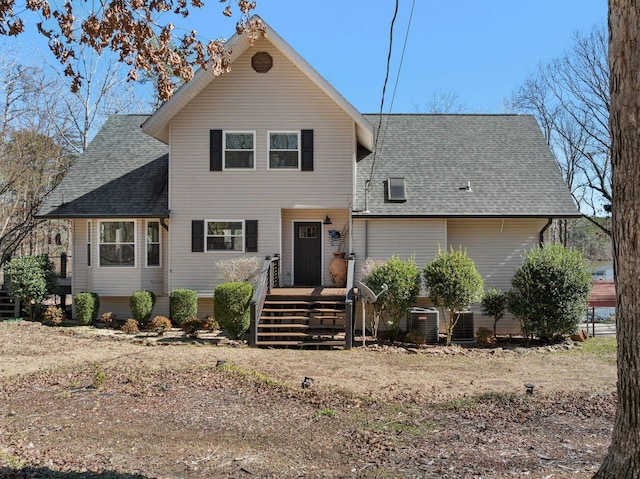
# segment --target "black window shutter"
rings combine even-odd
[[[204,252],[204,220],[192,220],[192,252]]]
[[[313,171],[314,167],[313,148],[313,130],[301,130],[301,157],[302,161],[301,170],[304,171]]]
[[[222,157],[223,153],[222,136],[222,130],[210,130],[210,171],[222,171]]]
[[[245,252],[258,252],[258,220],[245,220]]]

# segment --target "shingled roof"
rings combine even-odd
[[[408,114],[408,115],[383,115],[381,133],[378,137],[378,153],[370,154],[359,160],[356,193],[355,216],[410,217],[574,217],[581,216],[563,180],[558,167],[534,117],[527,115],[438,115]],[[406,188],[406,201],[389,201],[386,191],[387,179],[391,178],[405,178]],[[379,121],[379,115],[364,115],[377,128]],[[368,182],[369,191],[365,206],[365,187]]]
[[[85,151],[76,161],[61,183],[49,197],[40,211],[38,216],[53,218],[84,217],[168,217],[168,146],[142,132],[140,125],[149,117],[145,115],[117,115],[109,118]]]

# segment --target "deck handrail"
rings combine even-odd
[[[352,252],[347,259],[347,280],[346,284],[345,307],[345,349],[351,349],[353,342],[353,335],[354,327],[353,329],[354,308],[355,304],[354,297],[355,265],[355,256]]]
[[[271,289],[279,287],[280,256],[277,253],[272,256],[266,256],[255,287],[254,296],[250,304],[250,327],[249,346],[257,346],[258,331],[258,327],[267,294],[271,293]]]

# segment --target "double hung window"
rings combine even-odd
[[[255,132],[224,132],[224,169],[255,169]]]
[[[300,168],[300,149],[299,132],[269,132],[269,169],[292,169],[296,170]]]

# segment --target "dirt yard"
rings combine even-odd
[[[588,478],[595,472],[608,446],[613,421],[615,394],[615,344],[612,339],[594,340],[575,347],[473,349],[433,347],[419,349],[381,346],[358,347],[350,351],[259,350],[240,345],[215,346],[209,339],[185,340],[177,332],[164,338],[133,337],[85,328],[49,328],[36,323],[0,323],[0,478],[176,478],[299,477],[434,478]],[[535,383],[535,395],[526,395],[524,383]],[[304,377],[314,378],[309,389],[300,387]]]

